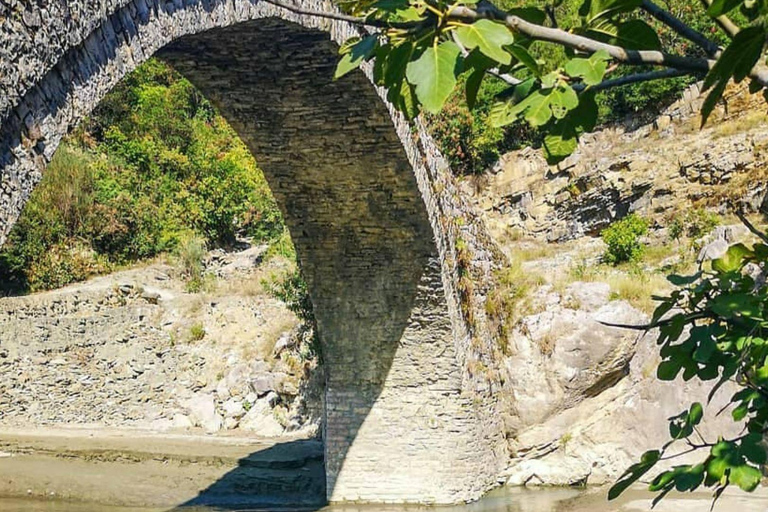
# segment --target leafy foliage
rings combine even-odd
[[[615,222],[601,232],[601,237],[608,247],[602,258],[608,263],[615,264],[625,262],[636,261],[642,256],[643,246],[639,238],[647,232],[648,225],[646,220],[633,213]]]
[[[685,443],[691,451],[703,451],[708,453],[700,463],[693,465],[679,465],[661,472],[652,480],[649,490],[659,493],[654,504],[672,490],[693,491],[702,486],[713,488],[717,499],[728,486],[735,485],[745,491],[753,491],[760,483],[762,476],[761,468],[766,462],[766,449],[762,442],[768,423],[768,345],[766,338],[768,295],[763,274],[768,257],[768,245],[762,242],[750,247],[740,244],[733,245],[722,258],[713,261],[709,270],[702,270],[691,276],[670,276],[670,281],[680,287],[662,300],[653,316],[652,323],[659,326],[658,342],[662,359],[657,371],[658,378],[671,381],[681,376],[686,381],[696,378],[713,383],[709,399],[727,382],[735,382],[740,389],[730,397],[728,408],[734,421],[743,425],[742,433],[730,439],[705,440],[698,429],[704,414],[704,405],[697,403],[669,420],[670,441],[660,449],[645,453],[640,462],[629,468],[610,491],[609,498],[613,499],[662,461],[673,458],[671,447],[678,443]]]
[[[704,87],[712,90],[703,106],[703,122],[708,117],[731,78],[737,82],[750,77],[754,92],[768,84],[768,74],[755,71],[767,36],[760,17],[768,12],[768,3],[742,0],[730,0],[693,14],[683,0],[670,0],[668,12],[652,3],[635,0],[559,0],[555,2],[534,1],[532,6],[505,5],[507,13],[487,3],[412,0],[380,1],[360,0],[343,3],[350,13],[359,15],[363,22],[382,29],[361,39],[356,38],[343,46],[337,76],[342,76],[367,61],[374,61],[372,69],[375,82],[388,88],[388,99],[410,119],[423,110],[435,114],[445,106],[458,84],[464,91],[468,107],[474,107],[485,78],[500,79],[508,85],[491,111],[490,123],[499,128],[516,124],[520,119],[545,133],[542,146],[549,163],[559,163],[576,149],[578,137],[594,128],[601,110],[594,94],[626,83],[644,83],[660,76],[626,73],[633,65],[653,69],[654,64],[694,77],[706,75]],[[732,39],[711,37],[712,20],[706,18],[730,14],[737,8],[741,9],[737,22],[745,24]],[[687,81],[677,78],[671,89],[655,88],[661,95],[676,90]],[[541,51],[547,45],[561,47],[556,53]],[[643,102],[634,99],[625,103],[630,108]],[[717,49],[718,42],[726,46],[722,52]],[[610,74],[627,79],[614,81]]]
[[[228,245],[238,234],[269,241],[282,235],[282,219],[261,172],[235,133],[191,84],[159,61],[150,60],[130,75],[108,95],[74,135],[61,145],[0,253],[0,291],[19,293],[59,287],[117,266],[175,250],[184,241],[197,237],[210,247]]]

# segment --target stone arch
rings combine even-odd
[[[436,190],[445,165],[422,132],[413,137],[410,126],[391,108],[365,71],[355,72],[336,82],[332,78],[339,43],[357,31],[346,23],[299,16],[256,0],[117,0],[97,2],[82,0],[24,12],[16,25],[4,19],[1,33],[11,33],[18,43],[0,63],[0,92],[6,95],[0,106],[0,239],[1,244],[60,141],[124,75],[154,54],[168,60],[214,102],[257,158],[282,209],[308,282],[326,362],[325,458],[329,501],[349,501],[450,503],[474,499],[494,483],[504,459],[500,429],[491,407],[469,388],[465,368],[468,334],[453,287],[453,268],[448,255],[454,244],[444,227],[446,201]],[[304,0],[301,7],[323,10],[331,4]],[[28,46],[31,40],[43,45],[39,52]]]

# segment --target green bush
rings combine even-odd
[[[231,245],[237,236],[248,236],[261,243],[279,239],[283,233],[282,218],[265,180],[247,148],[213,107],[191,84],[165,64],[153,59],[141,66],[106,96],[91,116],[59,148],[0,252],[0,293],[19,293],[55,288],[122,265],[174,251],[192,236],[211,248]],[[193,277],[192,288],[203,282]]]
[[[683,236],[695,240],[710,233],[720,222],[719,218],[715,213],[708,212],[702,208],[696,208],[686,211],[686,213],[673,216],[667,227],[669,236],[673,240],[680,240]]]
[[[615,265],[624,262],[628,262],[637,261],[643,253],[643,246],[639,238],[647,232],[648,225],[646,220],[634,214],[630,214],[622,219],[615,222],[601,232],[601,236],[607,247],[606,251],[603,256],[603,260],[608,263]]]

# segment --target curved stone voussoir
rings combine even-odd
[[[358,32],[346,23],[295,15],[266,3],[244,0],[146,0],[120,1],[71,0],[33,9],[0,6],[0,35],[8,44],[0,52],[0,245],[6,237],[63,136],[81,120],[120,79],[154,54],[168,61],[196,85],[222,112],[258,160],[283,212],[309,285],[326,365],[325,447],[328,495],[330,501],[454,503],[474,499],[492,485],[507,458],[492,398],[477,391],[466,371],[470,328],[462,316],[455,290],[454,237],[446,227],[462,206],[455,202],[444,162],[420,127],[414,135],[409,125],[386,103],[383,92],[371,83],[368,71],[357,71],[338,81],[333,78],[339,43]],[[303,8],[330,9],[330,3],[303,0]]]

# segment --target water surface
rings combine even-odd
[[[322,508],[318,512],[536,512],[640,512],[649,511],[653,495],[643,490],[630,490],[617,502],[607,502],[605,495],[607,488],[574,489],[561,488],[531,489],[497,489],[478,502],[460,506],[428,508],[424,507],[385,505],[335,505]],[[8,498],[0,498],[0,511],[5,512],[228,512],[236,510],[272,512],[308,512],[315,509],[298,509],[280,508],[244,509],[205,507],[164,508],[160,509],[113,507],[107,505],[64,502],[53,499],[48,500]],[[746,494],[736,490],[727,494],[715,505],[714,512],[768,512],[768,489],[761,489],[752,494]],[[654,512],[706,512],[710,510],[711,499],[707,491],[690,494],[671,494],[655,508]]]

